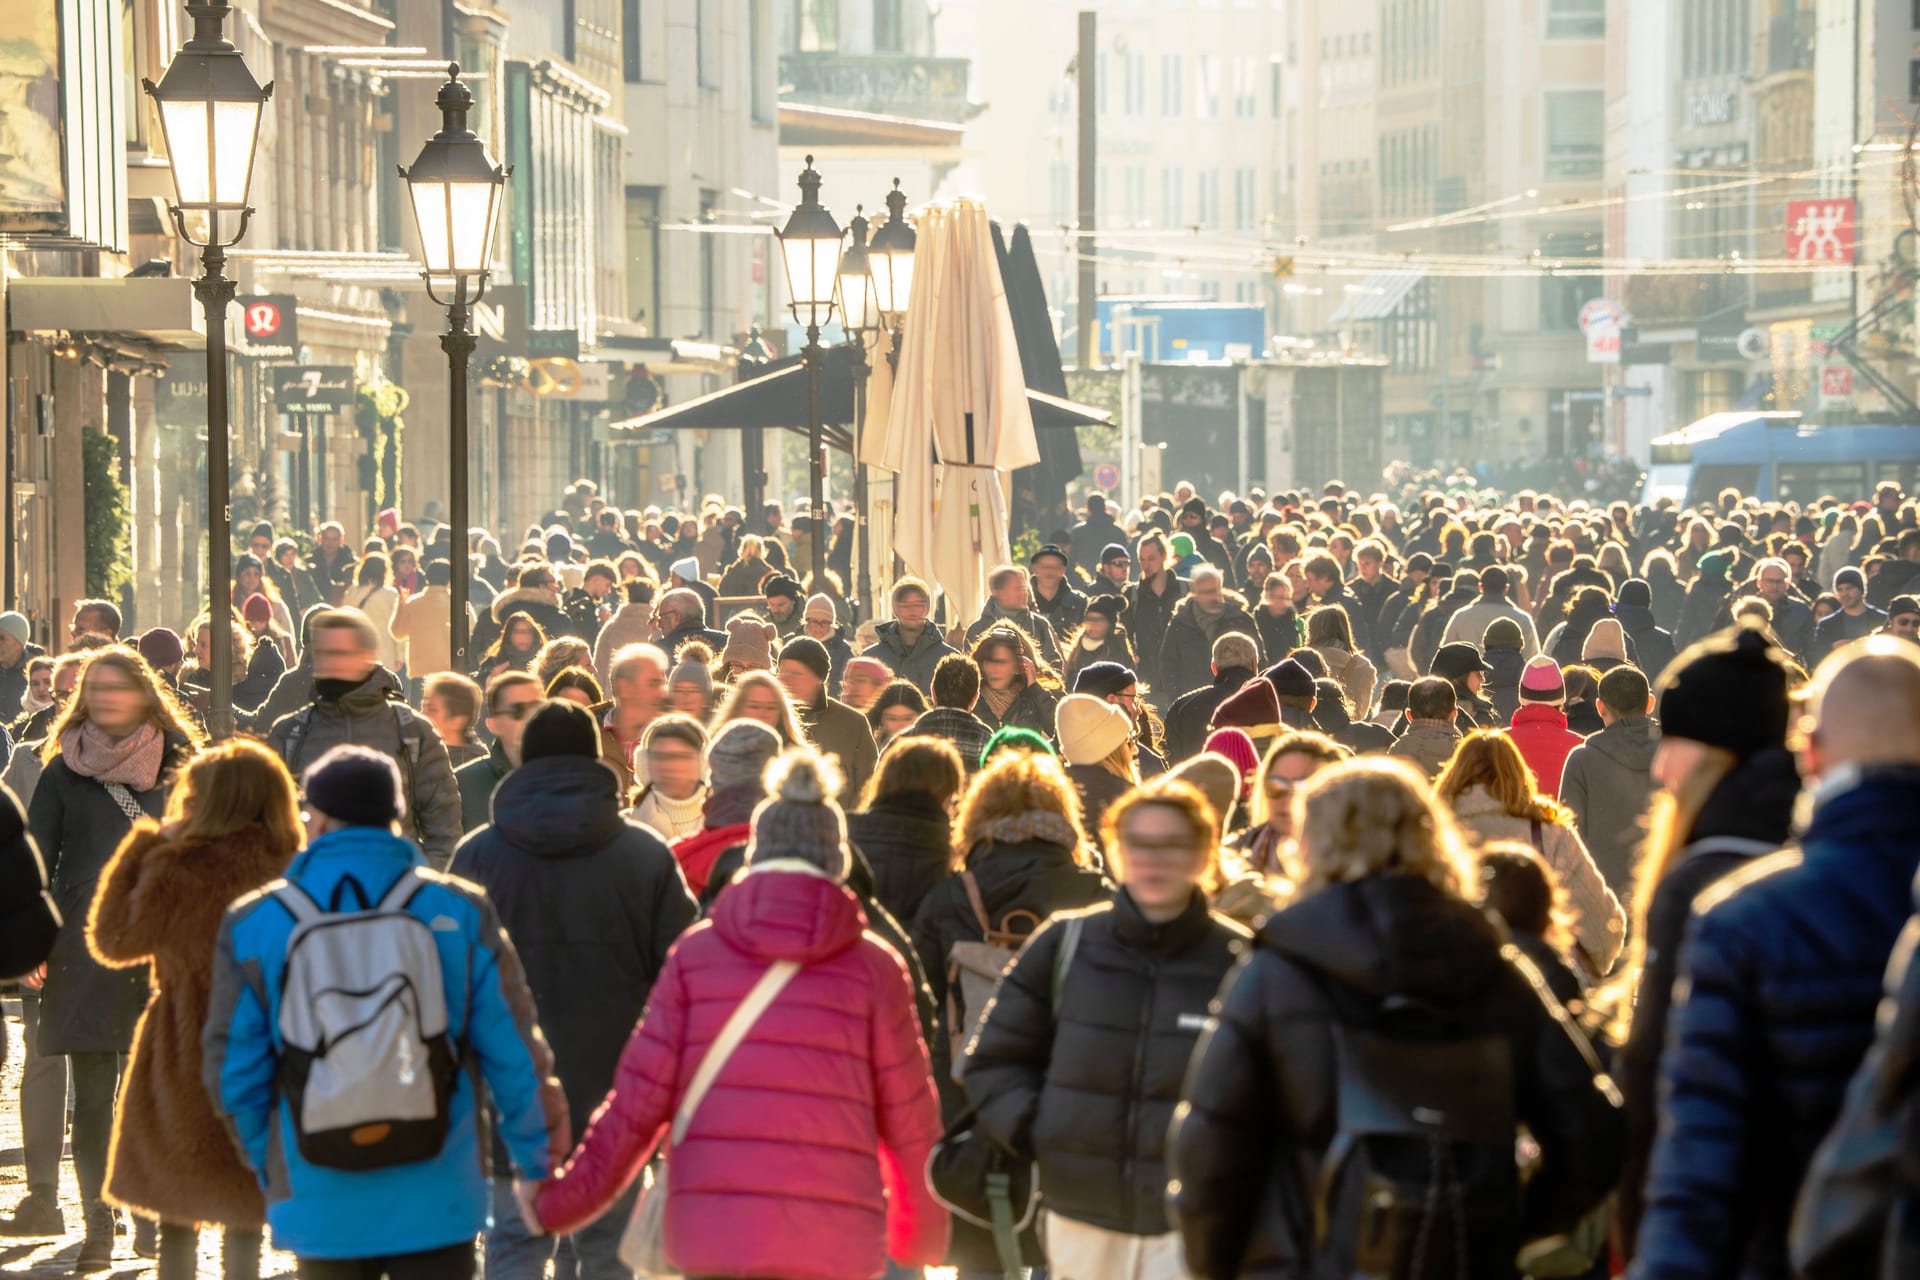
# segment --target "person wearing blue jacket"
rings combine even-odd
[[[1661,1071],[1662,1114],[1631,1277],[1644,1280],[1707,1276],[1767,1280],[1793,1276],[1786,1240],[1796,1193],[1816,1149],[1839,1115],[1849,1081],[1873,1041],[1884,969],[1908,917],[1909,893],[1920,859],[1920,655],[1905,641],[1873,636],[1826,660],[1816,673],[1812,691],[1813,727],[1802,757],[1813,781],[1811,816],[1798,844],[1727,875],[1695,899]]]
[[[389,758],[362,747],[341,746],[322,755],[303,778],[312,842],[289,866],[285,880],[322,905],[350,879],[369,902],[378,902],[410,868],[426,881],[403,909],[426,923],[438,948],[450,1040],[459,1065],[447,1110],[450,1125],[440,1151],[422,1160],[357,1172],[318,1166],[302,1157],[290,1103],[280,1083],[280,1007],[294,917],[269,886],[232,904],[218,938],[205,1045],[204,1083],[244,1157],[262,1182],[274,1247],[296,1254],[305,1280],[464,1280],[474,1272],[474,1238],[489,1226],[489,1187],[480,1085],[497,1117],[497,1133],[523,1180],[543,1180],[571,1148],[569,1114],[519,961],[484,891],[464,881],[430,871],[419,847],[393,832],[403,816],[398,772]]]

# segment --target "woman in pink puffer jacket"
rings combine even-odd
[[[770,799],[756,812],[747,870],[721,893],[710,920],[691,928],[674,946],[618,1067],[614,1085],[572,1157],[536,1194],[540,1230],[563,1233],[584,1227],[614,1203],[665,1137],[685,1090],[723,1025],[773,961],[792,960],[803,966],[760,1017],[715,1079],[670,1160],[663,1247],[686,1276],[747,1276],[797,1280],[866,1280],[882,1272],[889,1257],[909,1267],[938,1264],[948,1244],[948,1216],[927,1190],[922,1170],[940,1131],[939,1110],[906,969],[900,957],[870,933],[856,897],[841,884],[850,863],[833,770],[814,753],[800,749],[774,762],[769,771]]]

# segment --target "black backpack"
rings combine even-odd
[[[1449,1039],[1395,1032],[1404,1015],[1414,1028],[1426,1021],[1407,1001],[1388,1001],[1372,1028],[1334,1024],[1338,1092],[1335,1135],[1319,1167],[1313,1203],[1318,1274],[1363,1280],[1473,1280],[1475,1259],[1485,1257],[1489,1240],[1512,1241],[1521,1207],[1510,1043],[1497,1033]]]

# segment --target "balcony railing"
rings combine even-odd
[[[1774,17],[1768,24],[1765,65],[1768,74],[1810,69],[1813,63],[1815,15],[1811,10],[1797,10]]]
[[[782,54],[779,67],[782,98],[795,103],[958,123],[976,113],[968,97],[970,63],[968,59],[885,54],[795,53]]]

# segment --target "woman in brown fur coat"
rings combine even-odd
[[[198,1223],[224,1226],[223,1263],[227,1280],[257,1278],[265,1206],[260,1189],[214,1111],[201,1079],[201,1032],[208,1010],[211,967],[219,928],[229,903],[280,876],[303,840],[293,780],[276,755],[252,741],[233,741],[199,755],[188,766],[161,823],[144,819],[124,839],[102,877],[87,924],[88,943],[99,962],[116,968],[152,963],[153,994],[136,1029],[132,1057],[121,1087],[105,1191],[110,1202],[161,1221],[158,1280],[191,1280],[195,1272]]]

